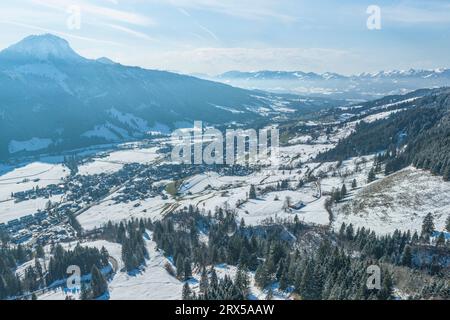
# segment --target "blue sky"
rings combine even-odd
[[[215,74],[231,70],[296,70],[320,72],[337,72],[347,74],[395,69],[450,67],[450,1],[446,0],[337,0],[133,0],[82,0],[17,0],[0,2],[0,48],[4,48],[30,34],[53,33],[66,38],[79,53],[90,58],[105,56],[124,64],[189,73]],[[381,30],[368,30],[366,23],[369,16],[366,11],[369,5],[378,5],[381,10]],[[71,16],[70,9],[74,4],[81,9],[80,29],[68,28],[67,21]]]

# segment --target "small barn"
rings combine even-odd
[[[292,209],[296,210],[300,210],[304,208],[305,206],[306,208],[306,204],[302,201],[300,201],[291,206]]]

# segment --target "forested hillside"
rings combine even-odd
[[[444,89],[410,102],[399,111],[386,118],[369,123],[362,121],[357,124],[354,132],[346,138],[340,141],[336,148],[319,155],[318,159],[322,161],[343,160],[355,156],[365,155],[380,152],[386,160],[386,172],[391,173],[412,164],[419,168],[430,170],[435,174],[443,176],[448,181],[450,172],[450,93],[448,89]]]

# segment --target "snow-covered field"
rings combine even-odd
[[[155,242],[150,240],[152,235],[148,231],[149,237],[146,241],[149,258],[146,263],[144,270],[136,275],[130,275],[125,272],[121,272],[117,273],[109,284],[110,296],[111,300],[132,300],[136,299],[143,300],[181,300],[183,283],[169,274],[165,269],[165,264],[170,262],[161,252],[157,250]],[[123,265],[123,262],[118,263]]]
[[[84,247],[96,248],[100,250],[104,247],[108,252],[110,256],[118,263],[119,269],[123,268],[123,263],[121,257],[121,245],[116,243],[109,242],[104,240],[96,240],[98,241],[86,242],[80,244]],[[66,298],[66,294],[61,287],[59,287],[44,293],[39,296],[39,300],[63,300]],[[73,249],[79,242],[72,242],[70,243],[63,243],[62,245],[65,250]],[[74,298],[79,299],[79,293],[74,294],[70,293],[69,295]],[[50,247],[45,247],[45,252],[50,252]],[[23,269],[30,263],[28,263],[21,267]],[[48,262],[48,260],[44,262]]]
[[[171,261],[163,255],[163,253],[157,249],[155,242],[151,240],[152,232],[147,232],[146,242],[149,258],[141,271],[134,274],[130,274],[122,270],[124,266],[121,255],[121,245],[101,240],[99,241],[81,243],[83,246],[100,248],[105,247],[108,251],[110,255],[118,264],[118,269],[108,284],[109,292],[111,300],[180,300],[182,296],[182,290],[184,283],[169,274],[165,269],[165,265],[169,264],[175,269]],[[265,299],[267,293],[256,286],[254,282],[254,274],[249,272],[250,284],[250,299]],[[217,277],[222,278],[227,275],[234,278],[237,270],[236,267],[223,264],[215,266]],[[66,295],[62,289],[59,288],[40,295],[38,299],[47,300],[61,300],[65,299]],[[188,282],[193,291],[199,292],[200,273],[194,269],[193,276]],[[274,287],[274,299],[286,299],[288,296],[279,292]],[[71,246],[77,245],[72,242]],[[29,265],[25,264],[22,269]],[[75,299],[80,296],[74,295]]]
[[[4,173],[0,177],[0,201],[10,199],[11,193],[14,193],[31,189],[37,186],[41,188],[45,187],[51,184],[58,184],[69,174],[69,170],[61,164],[48,163],[42,162],[34,162],[20,167],[12,168],[8,171],[4,166]],[[0,173],[1,174],[1,168]]]
[[[123,220],[128,220],[132,218],[150,218],[153,220],[161,219],[165,210],[175,202],[170,200],[164,200],[160,197],[150,198],[144,201],[135,201],[127,203],[120,203],[116,204],[111,198],[117,194],[113,194],[100,204],[92,207],[83,213],[77,219],[85,230],[91,230],[101,226],[109,221],[117,223]]]
[[[151,239],[151,232],[146,240],[149,257],[143,270],[132,275],[123,270],[124,265],[121,254],[121,245],[105,241],[86,242],[81,245],[88,247],[95,247],[99,249],[105,247],[110,255],[117,263],[118,269],[108,284],[109,292],[111,300],[177,300],[181,299],[183,283],[170,275],[165,269],[165,264],[170,262],[161,252],[157,250],[156,245]],[[39,297],[44,300],[63,300],[66,296],[62,289],[58,288]]]
[[[32,189],[37,187],[42,188],[52,184],[58,184],[69,175],[69,170],[61,164],[38,162],[34,162],[23,166],[11,167],[3,166],[3,173],[0,177],[0,224],[35,213],[39,210],[44,210],[48,201],[57,202],[61,201],[61,196],[54,196],[48,199],[38,198],[40,199],[32,199],[17,203],[11,199],[11,193],[16,193]]]
[[[129,150],[125,150],[117,151],[110,153],[103,157],[96,157],[91,161],[79,167],[79,174],[84,175],[91,175],[105,173],[112,173],[118,171],[126,164],[133,163],[137,163],[146,164],[151,163],[157,160],[161,155],[157,153],[158,148],[154,147],[155,148],[134,148]]]
[[[357,227],[369,228],[380,234],[392,233],[396,229],[404,231],[410,230],[420,232],[423,219],[427,213],[432,213],[434,218],[437,230],[443,230],[446,219],[450,211],[450,183],[442,181],[442,177],[434,176],[428,172],[409,167],[401,171],[376,181],[362,188],[346,201],[337,206],[334,225],[336,229],[343,223],[352,223]]]
[[[53,203],[61,201],[61,196],[53,196],[48,199],[40,198],[26,201],[22,202],[16,203],[12,200],[0,203],[0,223],[5,223],[9,221],[23,217],[32,214],[37,213],[39,210],[44,211],[49,200]]]

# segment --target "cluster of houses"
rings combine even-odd
[[[38,232],[43,230],[45,226],[53,222],[49,217],[47,212],[38,212],[38,213],[27,215],[22,217],[18,219],[11,220],[5,223],[0,223],[0,231],[11,237],[11,241],[16,244],[21,244],[26,242],[32,238],[34,232]]]
[[[39,212],[32,215],[29,215],[0,224],[0,231],[8,236],[11,242],[17,245],[27,243],[34,238],[37,244],[46,244],[52,242],[57,243],[57,242],[73,240],[75,237],[75,232],[69,225],[61,224],[62,219],[56,216],[49,216],[47,212]]]
[[[63,194],[65,192],[65,188],[64,184],[57,185],[55,184],[51,184],[44,188],[35,187],[35,188],[25,191],[17,192],[12,194],[12,198],[14,198],[16,202],[20,202],[29,200],[33,199],[42,198],[48,199],[54,196]]]
[[[13,243],[18,244],[26,243],[32,239],[41,244],[52,242],[67,241],[75,237],[75,233],[72,227],[67,222],[67,213],[76,213],[87,205],[104,198],[114,190],[120,188],[120,193],[113,199],[118,203],[125,203],[138,200],[142,200],[159,195],[164,195],[165,188],[164,184],[156,184],[155,182],[168,179],[177,180],[206,171],[214,171],[226,175],[247,175],[255,169],[247,166],[228,166],[206,165],[192,166],[168,164],[162,164],[158,166],[138,164],[127,164],[119,171],[112,173],[105,173],[93,175],[74,175],[57,185],[53,184],[42,188],[36,187],[29,190],[12,194],[13,198],[18,202],[41,198],[49,199],[57,195],[64,195],[61,202],[53,204],[49,201],[46,211],[32,214],[0,224],[0,231],[7,234]]]
[[[162,179],[178,179],[183,176],[184,169],[183,171],[180,166],[166,165],[162,165],[157,167],[150,166],[142,167],[136,178],[130,180],[125,184],[116,197],[112,199],[117,203],[126,203],[138,200],[144,200],[151,197],[155,197],[159,195],[163,196],[165,188],[166,187],[163,185],[154,184]]]
[[[117,203],[126,203],[138,200],[144,200],[150,197],[154,197],[160,194],[164,191],[164,187],[153,185],[153,180],[150,178],[138,178],[133,181],[125,186],[116,197],[112,199]]]

